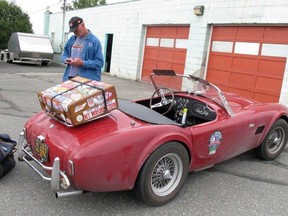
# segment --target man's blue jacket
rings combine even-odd
[[[80,68],[78,75],[82,77],[85,77],[89,79],[100,81],[101,79],[101,69],[103,66],[104,61],[103,60],[102,47],[100,42],[98,38],[89,31],[89,32],[85,37],[85,42],[83,48],[83,50],[80,57],[83,61],[83,65]],[[61,61],[64,62],[66,58],[70,58],[71,56],[71,48],[75,41],[77,36],[73,34],[69,39],[65,45],[64,50],[64,52],[62,56]],[[67,65],[63,77],[63,81],[64,81],[68,80],[68,76],[70,68],[70,65]]]

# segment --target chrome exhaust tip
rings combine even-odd
[[[83,191],[81,190],[77,190],[73,191],[60,191],[56,193],[55,192],[55,197],[58,198],[66,197],[70,196],[74,196],[83,194]]]

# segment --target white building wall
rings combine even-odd
[[[192,2],[188,0],[184,0],[179,4],[175,5],[175,1],[169,0],[164,1],[162,0],[139,0],[141,1],[132,2],[125,4],[114,5],[117,12],[110,21],[112,26],[116,19],[118,22],[115,27],[119,29],[114,33],[115,43],[115,48],[113,40],[113,48],[111,72],[116,72],[118,76],[122,76],[133,79],[140,79],[141,74],[141,66],[143,55],[144,41],[147,25],[187,24],[190,22],[192,14],[190,13],[193,7],[190,3]],[[190,7],[189,11],[190,15],[183,13],[186,6]],[[111,8],[107,7],[110,12]]]
[[[193,16],[193,5],[191,0],[182,0],[180,4],[175,4],[175,0],[139,0],[110,5],[101,6],[73,11],[66,12],[66,21],[65,32],[69,32],[68,23],[69,19],[73,16],[79,16],[83,18],[87,28],[99,38],[104,50],[105,38],[105,34],[109,33],[113,34],[113,46],[110,73],[116,76],[135,80],[140,78],[141,67],[143,50],[144,46],[145,30],[145,25],[154,25],[189,24],[192,16]],[[61,31],[62,13],[50,14],[50,32],[56,32],[58,33],[55,38],[55,50],[60,52],[61,38]],[[56,39],[58,42],[56,45]]]
[[[68,32],[68,21],[73,16],[79,16],[83,18],[87,26],[100,40],[104,49],[105,35],[109,33],[113,34],[113,47],[110,74],[120,77],[135,80],[140,79],[146,26],[149,25],[190,25],[190,32],[186,59],[185,74],[195,74],[205,78],[205,70],[212,27],[214,25],[288,25],[288,0],[263,0],[259,1],[251,0],[183,0],[179,1],[171,0],[137,0],[114,4],[66,12],[65,28],[65,32]],[[50,14],[50,27],[49,32],[55,32],[55,51],[61,52],[60,47],[62,36],[62,13]],[[288,105],[288,97],[286,96],[288,91],[288,74],[286,69],[280,100],[281,103]],[[192,12],[195,5],[202,5],[205,7],[203,16],[197,16]]]

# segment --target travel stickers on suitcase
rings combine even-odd
[[[85,123],[98,118],[104,116],[111,111],[118,108],[118,104],[116,92],[115,87],[112,85],[97,81],[88,79],[78,76],[74,78],[66,81],[53,87],[47,89],[38,93],[38,98],[42,109],[46,111],[49,116],[56,118],[68,126],[74,126]]]

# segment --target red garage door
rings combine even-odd
[[[147,27],[147,33],[146,38],[144,55],[142,71],[142,81],[148,81],[151,79],[149,77],[153,69],[171,69],[176,71],[176,73],[183,74],[184,72],[186,55],[187,45],[189,33],[189,26],[160,26],[154,27]],[[171,88],[174,85],[180,86],[180,83],[176,84],[170,83]]]
[[[288,27],[269,27],[260,26],[222,27],[213,27],[213,31],[211,44],[206,78],[211,82],[219,86],[222,90],[239,94],[263,102],[277,102],[279,101],[288,52]]]

